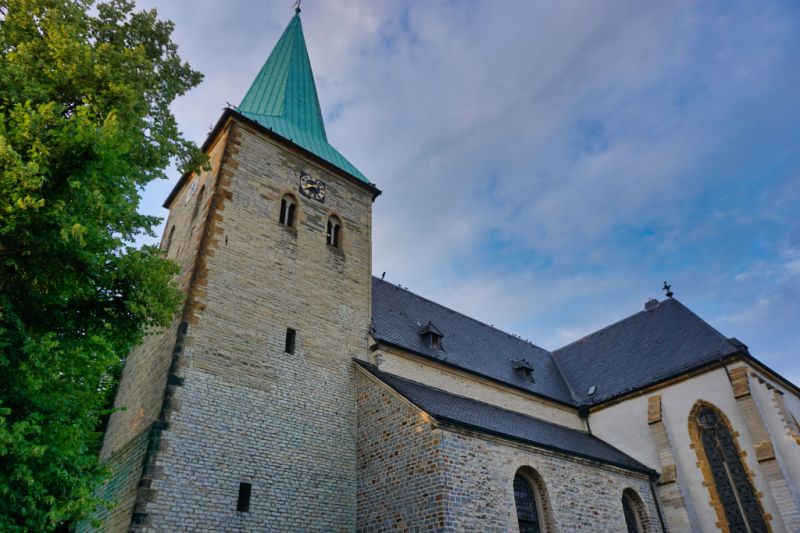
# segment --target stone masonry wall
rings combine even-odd
[[[442,448],[443,459],[449,466],[445,478],[447,499],[445,521],[451,531],[482,531],[486,532],[517,531],[517,525],[513,489],[513,478],[520,467],[531,467],[541,477],[547,494],[547,505],[552,511],[551,519],[557,532],[592,531],[625,532],[626,528],[622,504],[622,492],[627,488],[634,489],[646,506],[646,532],[662,531],[660,525],[648,478],[616,468],[604,466],[527,446],[519,446],[480,435],[469,435],[461,432],[443,431]]]
[[[350,531],[355,529],[356,434],[354,357],[365,357],[370,314],[371,264],[371,193],[296,153],[266,135],[234,120],[231,124],[206,234],[197,263],[186,319],[188,327],[176,371],[176,383],[154,464],[147,498],[135,522],[134,531]],[[301,170],[327,183],[327,195],[324,205],[297,193]],[[296,228],[278,224],[279,204],[284,194],[293,193],[299,204]],[[333,249],[325,243],[327,216],[335,213],[343,222],[342,249]],[[235,511],[240,481],[253,484],[249,513]],[[287,326],[298,331],[295,354],[283,352]]]
[[[389,531],[424,531],[441,530],[444,526],[444,468],[440,447],[441,432],[433,429],[428,419],[417,410],[411,407],[393,392],[379,384],[372,377],[358,371],[358,484],[357,489],[358,531],[373,533]]]
[[[521,467],[533,468],[541,478],[547,494],[548,521],[555,531],[627,531],[621,502],[624,489],[632,489],[640,496],[645,508],[645,530],[651,532],[662,531],[649,481],[646,476],[552,452],[458,429],[436,428],[427,417],[370,376],[360,374],[358,400],[359,418],[358,431],[358,531],[379,532],[393,530],[458,532],[462,531],[513,532],[518,530],[512,480]]]
[[[172,363],[182,317],[180,312],[169,328],[145,337],[144,341],[127,356],[114,406],[116,410],[110,418],[99,459],[110,467],[112,475],[107,485],[101,488],[101,494],[119,503],[111,512],[103,512],[104,531],[127,531],[130,524],[148,445],[151,440],[151,430],[162,411],[168,376]],[[161,247],[166,250],[167,256],[179,265],[178,285],[183,291],[188,292],[208,210],[215,179],[222,157],[225,141],[224,133],[209,150],[210,169],[190,177],[173,202],[162,239]]]

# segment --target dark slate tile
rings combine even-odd
[[[421,297],[388,282],[373,277],[372,310],[372,333],[376,339],[468,371],[572,405],[575,401],[550,352],[523,340]],[[429,321],[443,334],[442,351],[433,350],[425,343],[420,331]],[[514,362],[524,358],[533,366],[534,383],[528,383],[513,367]]]
[[[707,365],[742,350],[675,299],[667,299],[654,306],[600,330],[553,352],[560,368],[579,402],[586,404],[595,404],[674,376],[691,369]],[[595,394],[589,394],[590,387],[595,387]]]

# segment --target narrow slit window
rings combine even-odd
[[[333,216],[328,219],[326,241],[327,239],[327,244],[332,246],[336,248],[340,248],[341,222],[335,217]]]
[[[242,482],[239,484],[239,488],[237,504],[237,512],[249,512],[250,507],[250,503],[252,484],[246,482]]]
[[[289,227],[294,227],[295,223],[296,207],[296,202],[292,196],[287,194],[283,198],[281,202],[279,222]]]
[[[291,328],[287,328],[285,342],[285,352],[289,354],[295,354],[296,330]]]

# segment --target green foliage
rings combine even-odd
[[[132,2],[117,0],[94,6],[90,0],[0,0],[0,531],[50,531],[81,518],[98,503],[92,495],[106,474],[96,461],[100,442],[99,419],[108,412],[108,399],[124,357],[148,329],[168,325],[180,303],[180,294],[173,281],[177,269],[156,247],[132,248],[131,243],[141,233],[152,235],[158,219],[137,213],[141,187],[162,176],[171,159],[184,170],[197,167],[204,159],[197,148],[183,138],[168,107],[175,98],[200,82],[201,75],[182,62],[171,39],[172,23],[158,20],[155,12],[135,12]]]

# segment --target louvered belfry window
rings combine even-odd
[[[522,476],[517,474],[514,479],[514,492],[519,528],[520,533],[541,533],[540,524],[536,500],[533,488],[527,480]]]
[[[753,488],[743,466],[729,427],[711,407],[704,407],[699,410],[696,419],[704,452],[712,473],[716,489],[723,507],[730,531],[735,532],[760,533],[768,530]]]

